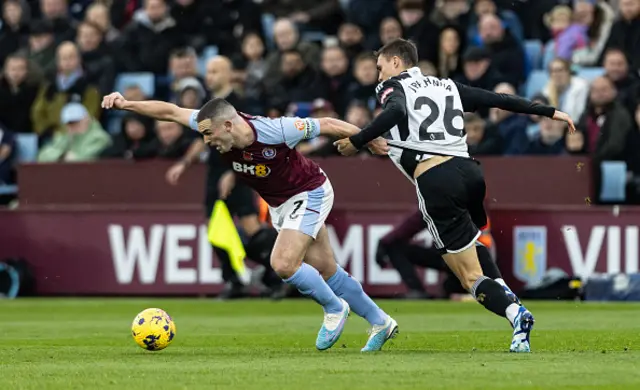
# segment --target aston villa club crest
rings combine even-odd
[[[275,149],[270,147],[267,147],[262,150],[262,156],[266,159],[273,159],[276,155],[276,151]]]
[[[244,151],[243,150],[242,157],[243,159],[247,161],[252,161],[253,159],[252,153]]]
[[[515,226],[513,230],[514,250],[514,263],[513,270],[514,276],[524,283],[534,284],[540,281],[543,277],[547,270],[547,230],[545,226]]]

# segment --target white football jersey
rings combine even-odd
[[[379,101],[384,106],[385,101],[393,94],[404,97],[407,112],[407,116],[403,121],[392,128],[386,136],[391,150],[390,157],[398,166],[403,150],[418,152],[417,157],[420,162],[437,155],[469,157],[464,128],[463,106],[458,88],[452,80],[433,77],[423,75],[418,67],[414,67],[379,84],[376,90]]]

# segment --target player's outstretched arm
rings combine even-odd
[[[352,136],[360,132],[360,129],[356,126],[344,121],[330,117],[318,118],[320,126],[320,135],[323,135],[335,138],[340,138],[340,139]]]
[[[517,113],[542,116],[565,122],[569,125],[569,129],[571,133],[576,131],[574,123],[572,119],[569,115],[550,106],[539,104],[527,99],[518,96],[498,93],[464,85],[456,82],[463,106],[465,112],[473,112],[482,107],[493,108],[493,107]]]
[[[102,108],[107,109],[119,109],[133,112],[159,120],[179,123],[189,128],[192,115],[196,110],[181,108],[171,103],[160,101],[128,101],[119,92],[114,92],[104,97],[102,103]]]

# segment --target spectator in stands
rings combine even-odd
[[[585,109],[589,88],[589,82],[572,74],[571,65],[568,61],[561,59],[555,59],[548,65],[549,81],[541,93],[549,100],[550,105],[557,107],[561,110],[568,113],[571,118],[580,118]]]
[[[438,72],[435,66],[432,62],[426,60],[423,60],[419,61],[417,66],[418,66],[422,73],[426,76],[431,76],[438,77]],[[462,75],[458,75],[459,78]]]
[[[170,10],[171,16],[176,22],[176,27],[180,35],[184,36],[186,45],[194,48],[198,51],[206,46],[207,40],[204,27],[208,24],[206,19],[211,19],[212,15],[208,11],[210,10],[205,2],[194,0],[176,0]]]
[[[516,14],[512,11],[508,10],[499,10],[494,0],[475,0],[472,11],[469,16],[469,21],[467,31],[467,39],[471,44],[476,45],[481,44],[478,28],[478,24],[481,17],[485,15],[497,15],[503,23],[504,27],[510,32],[517,41],[522,42],[524,41],[524,34],[522,25]]]
[[[100,158],[135,159],[142,159],[154,157],[154,141],[155,135],[153,131],[153,121],[149,118],[132,113],[127,113],[122,120],[121,129],[120,133],[113,135],[111,145],[100,154]]]
[[[42,147],[38,155],[38,162],[77,162],[92,161],[99,157],[103,150],[111,144],[111,140],[107,132],[103,129],[98,120],[93,117],[81,103],[67,103],[61,111],[60,120],[65,130],[57,132],[51,140]]]
[[[229,58],[222,56],[216,56],[207,62],[205,80],[207,88],[212,98],[221,98],[225,99],[240,111],[244,111],[245,107],[245,102],[234,90],[232,84],[232,64]]]
[[[155,127],[156,133],[156,137],[153,141],[153,156],[162,159],[177,160],[183,158],[193,142],[194,136],[192,131],[184,128],[179,124],[174,122],[156,121]]]
[[[56,66],[55,55],[56,57],[56,46],[53,31],[53,27],[48,21],[36,21],[31,23],[30,27],[29,44],[29,61],[35,66],[35,70],[39,77],[49,76],[55,72]]]
[[[459,77],[462,73],[462,57],[460,52],[461,46],[461,41],[459,33],[453,26],[443,29],[440,35],[440,39],[438,55],[438,64],[437,68],[439,77],[444,78],[454,78]]]
[[[321,73],[321,82],[325,85],[325,90],[322,94],[333,106],[339,117],[344,117],[348,103],[348,93],[354,81],[349,68],[349,61],[345,51],[340,46],[326,47],[322,52]]]
[[[547,24],[553,35],[554,39],[550,41],[547,45],[553,45],[548,49],[553,49],[554,57],[570,61],[575,50],[588,47],[589,39],[587,34],[588,26],[574,21],[572,9],[565,5],[557,5],[546,18]]]
[[[403,33],[402,26],[398,20],[394,17],[387,17],[381,22],[380,27],[380,41],[382,46],[392,41],[403,37]]]
[[[527,133],[528,137],[532,140],[538,137],[540,129],[540,121],[542,118],[541,116],[533,115],[529,115],[529,123],[527,129]],[[549,105],[549,100],[542,94],[540,93],[535,95],[531,98],[532,102],[533,102],[545,105]]]
[[[580,130],[572,134],[567,133],[565,137],[565,148],[568,153],[572,155],[583,155],[587,154],[585,142],[585,135]]]
[[[305,42],[300,40],[299,33],[292,21],[288,19],[278,19],[274,25],[274,38],[276,46],[276,50],[269,54],[266,60],[265,86],[267,90],[278,84],[283,75],[281,68],[282,58],[284,53],[293,49],[300,53],[304,63],[316,68],[320,62],[320,50],[314,43]]]
[[[188,47],[174,49],[169,58],[169,68],[171,80],[169,101],[177,101],[178,97],[177,95],[179,91],[178,84],[184,79],[188,78],[200,81],[200,77],[198,73],[198,58],[195,49]],[[201,83],[202,88],[204,88],[204,80]]]
[[[104,37],[101,28],[95,24],[85,21],[78,26],[77,33],[76,42],[80,51],[86,78],[88,82],[97,86],[101,94],[107,94],[113,90],[116,76],[116,70],[115,63],[112,58],[112,54],[108,47],[104,44]]]
[[[361,52],[365,51],[364,40],[365,38],[362,29],[354,23],[346,22],[341,25],[338,30],[338,37],[340,46],[344,49],[351,63]]]
[[[481,39],[482,45],[490,51],[492,65],[513,85],[520,85],[525,79],[525,57],[524,50],[520,43],[513,37],[509,31],[504,29],[500,20],[497,16],[488,14],[481,17],[479,24],[479,34]]]
[[[25,54],[16,53],[8,56],[4,64],[4,69],[0,81],[0,122],[6,129],[12,132],[32,132],[31,112],[31,108],[37,95],[39,87],[36,81],[30,73],[28,60]]]
[[[631,115],[634,115],[640,93],[640,79],[637,72],[630,72],[628,60],[625,54],[621,50],[613,48],[607,50],[604,56],[603,64],[605,71],[605,75],[613,81],[616,86],[618,92],[617,99],[627,108]]]
[[[296,23],[307,26],[311,29],[321,30],[327,33],[334,34],[342,20],[339,0],[263,0],[263,10],[268,13],[274,14],[278,18],[285,17],[289,18]]]
[[[183,40],[176,27],[175,20],[169,15],[166,0],[145,0],[143,9],[136,12],[132,21],[123,32],[122,36],[118,39],[119,59],[124,70],[130,72],[148,71],[158,75],[167,75],[167,59],[173,49],[182,46]]]
[[[199,80],[193,77],[188,77],[183,79],[175,86],[177,99],[176,104],[181,107],[195,110],[200,108],[205,103],[206,93]]]
[[[501,155],[503,150],[503,140],[495,127],[489,124],[477,114],[473,113],[466,113],[464,116],[464,125],[467,136],[466,140],[468,145],[470,156],[495,155]]]
[[[109,8],[104,4],[98,2],[94,2],[88,7],[85,14],[85,21],[99,26],[104,36],[104,40],[108,43],[115,41],[120,35],[120,31],[113,26],[111,22],[111,18]]]
[[[245,98],[250,105],[254,107],[254,111],[258,112],[262,111],[262,107],[265,96],[264,83],[264,79],[266,71],[265,50],[265,46],[259,34],[252,32],[245,34],[242,43],[242,57],[239,62],[242,67],[237,72]]]
[[[270,90],[269,105],[283,112],[286,106],[292,102],[308,102],[312,101],[320,95],[323,88],[319,75],[311,66],[304,62],[302,53],[297,50],[293,49],[282,54],[281,69],[283,76],[279,85],[275,86]]]
[[[43,84],[33,105],[31,113],[34,130],[42,137],[47,137],[58,131],[63,130],[64,124],[60,122],[62,107],[70,101],[80,102],[85,106],[92,118],[99,118],[101,96],[97,87],[89,83],[82,68],[81,58],[77,47],[71,42],[64,42],[57,49],[57,74]]]
[[[633,69],[640,69],[640,50],[637,49],[640,47],[640,0],[619,0],[620,12],[620,17],[614,24],[607,44],[607,48],[617,48],[623,50],[630,62]]]
[[[56,42],[60,42],[72,40],[74,39],[76,34],[75,29],[75,21],[69,16],[69,6],[67,0],[40,0],[40,7],[42,19],[50,22],[53,26]]]
[[[17,52],[23,42],[28,38],[28,29],[27,20],[29,16],[28,13],[23,11],[22,4],[19,0],[7,0],[3,3],[2,10],[2,23],[0,23],[0,64],[4,64],[7,56],[12,53]]]
[[[585,145],[587,151],[592,155],[597,167],[601,161],[624,159],[625,143],[633,125],[631,117],[623,105],[616,100],[617,91],[613,82],[608,77],[598,77],[591,83],[588,106],[576,127],[584,133]]]
[[[350,22],[360,27],[365,37],[363,44],[369,49],[375,50],[379,47],[379,29],[381,21],[386,17],[395,15],[394,3],[391,1],[349,0],[345,8],[346,19]]]
[[[564,138],[567,129],[564,123],[555,121],[549,118],[543,117],[540,122],[540,130],[537,136],[531,141],[529,143],[525,153],[529,155],[559,155],[565,153],[565,146],[566,142]]]
[[[408,38],[419,42],[422,37],[422,33],[424,29],[424,12],[425,8],[422,0],[397,0],[398,17],[405,35]]]
[[[15,153],[15,135],[11,132],[0,126],[0,185],[9,184],[14,184],[13,175],[13,169]]]
[[[350,102],[354,100],[361,102],[367,106],[369,110],[373,110],[376,106],[378,104],[375,90],[378,83],[378,75],[376,59],[371,53],[362,53],[355,58],[353,65],[355,81],[350,88],[348,101]]]
[[[527,125],[527,116],[515,114],[511,112],[496,108],[490,108],[489,117],[492,123],[497,126],[498,131],[504,142],[504,149],[503,151],[505,155],[519,155],[524,153],[527,147],[529,142],[526,131]],[[500,83],[493,92],[511,95],[515,95],[516,91],[514,87],[507,83]]]
[[[504,76],[498,72],[492,63],[490,52],[485,48],[471,47],[463,54],[463,74],[456,79],[465,84],[475,87],[489,90],[493,90],[499,83],[504,81]],[[488,109],[478,110],[482,117],[486,117],[488,113]]]
[[[626,195],[627,203],[640,205],[640,124],[640,102],[636,108],[634,113],[635,125],[629,136],[626,150],[627,176],[627,182]]]
[[[359,128],[363,128],[373,119],[372,114],[368,107],[360,102],[356,101],[348,106],[348,108],[345,117],[345,121],[354,125]]]
[[[603,52],[610,35],[610,33],[615,17],[615,13],[611,6],[604,1],[584,0],[576,0],[574,3],[574,18],[577,23],[588,27],[587,33],[588,41],[588,45],[582,48],[574,50],[572,58],[572,63],[583,66],[596,66]]]

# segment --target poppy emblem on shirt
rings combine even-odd
[[[267,147],[262,150],[262,156],[266,159],[271,159],[275,158],[276,154],[277,153],[275,149],[271,147]]]
[[[393,92],[393,87],[390,87],[388,88],[382,92],[380,99],[380,103],[383,104],[384,104],[385,101],[390,93]]]
[[[300,131],[304,131],[307,126],[306,125],[304,120],[299,119],[294,122],[295,127]]]
[[[253,159],[252,153],[244,151],[242,154],[242,158],[247,161],[252,161]]]

